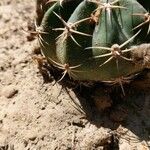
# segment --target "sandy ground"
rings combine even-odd
[[[35,40],[29,41],[26,34],[23,32],[22,28],[27,29],[29,22],[32,22],[35,17],[35,0],[1,0],[0,3],[0,150],[104,150],[146,150],[150,149],[150,96],[149,87],[145,88],[137,88],[137,85],[127,87],[130,89],[126,96],[122,98],[121,94],[117,95],[111,97],[118,97],[116,101],[111,104],[111,108],[104,111],[95,109],[93,102],[91,105],[91,98],[90,94],[93,94],[89,88],[68,89],[67,92],[60,84],[56,83],[50,75],[51,80],[45,83],[40,73],[38,66],[32,58],[37,45]],[[99,97],[96,93],[95,100],[97,105],[101,104],[105,95]],[[79,104],[82,108],[82,112],[77,109],[73,101]],[[150,80],[145,82],[148,86]],[[110,100],[107,105],[110,106]],[[97,93],[99,89],[97,88]]]

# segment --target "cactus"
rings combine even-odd
[[[71,78],[75,80],[90,81],[98,81],[117,82],[121,83],[132,77],[146,68],[150,68],[150,13],[147,11],[150,10],[150,6],[146,0],[140,1],[142,0],[59,0],[61,1],[56,1],[47,7],[44,11],[44,15],[38,30],[40,34],[39,41],[43,54],[53,66],[63,71],[62,76],[59,81],[63,79],[66,74]],[[55,1],[48,1],[48,3],[54,2]]]

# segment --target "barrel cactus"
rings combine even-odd
[[[84,81],[96,81],[117,82],[122,83],[132,77],[146,68],[150,69],[150,13],[147,11],[150,10],[150,6],[147,0],[139,1],[141,0],[59,0],[48,0],[43,4],[48,7],[43,7],[43,15],[40,23],[37,29],[39,35],[38,37],[42,53],[47,59],[50,64],[59,69],[62,70],[62,77],[58,80],[61,81],[67,73],[72,80]]]

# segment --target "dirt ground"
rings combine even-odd
[[[51,75],[49,82],[44,82],[43,78],[38,68],[38,66],[32,58],[37,47],[37,40],[32,40],[27,38],[27,34],[23,32],[23,29],[28,30],[29,22],[33,22],[35,15],[35,0],[0,0],[0,150],[150,150],[150,95],[149,86],[150,80],[150,72],[145,83],[147,87],[143,89],[142,87],[138,88],[141,82],[132,85],[128,85],[127,95],[123,97],[122,94],[117,95],[110,94],[110,99],[108,100],[107,93],[101,88],[96,88],[96,90],[86,87],[82,87],[75,89],[67,88],[67,91],[61,84],[55,83]],[[91,102],[93,91],[97,91],[94,93],[100,93],[103,91],[103,96],[96,94],[94,104]],[[102,111],[101,107],[104,100],[104,106],[112,107]],[[95,110],[95,102],[99,108]]]

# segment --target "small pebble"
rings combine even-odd
[[[34,134],[33,136],[29,137],[29,140],[33,141],[37,138]]]
[[[25,136],[26,138],[26,140],[30,140],[33,141],[37,138],[37,134],[35,132],[29,131],[31,132],[27,132]]]
[[[9,85],[10,86],[5,86],[2,90],[0,94],[1,96],[5,96],[7,98],[12,98],[16,93],[17,95],[18,91],[15,86]]]

